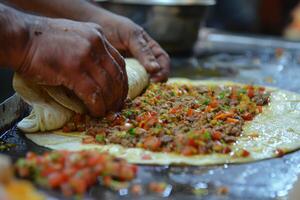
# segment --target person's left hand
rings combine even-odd
[[[100,24],[103,28],[104,33],[109,42],[116,48],[125,56],[134,56],[144,66],[147,71],[151,76],[151,80],[155,82],[166,81],[170,72],[170,59],[167,53],[161,48],[159,44],[155,41],[138,25],[133,22],[127,18],[107,12],[100,17],[94,16],[92,21]]]

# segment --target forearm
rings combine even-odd
[[[50,17],[60,18],[64,18],[87,22],[87,21],[94,22],[92,18],[96,15],[101,18],[107,18],[106,16],[111,14],[107,11],[99,7],[94,5],[86,0],[50,0],[52,1],[46,0],[30,0],[30,4],[27,0],[0,0],[5,2],[17,8],[22,9],[25,11],[34,12],[34,13]],[[98,25],[100,23],[97,21]]]
[[[14,9],[4,5],[0,3],[0,67],[5,67],[15,69],[21,64],[23,58],[22,57],[24,54],[24,50],[28,40],[29,40],[29,32],[27,26],[28,26],[27,21],[29,16]]]

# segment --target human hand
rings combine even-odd
[[[23,59],[20,66],[16,66],[15,70],[25,78],[32,79],[38,83],[55,86],[62,85],[73,91],[83,102],[89,110],[91,115],[96,116],[104,116],[108,111],[120,109],[127,95],[128,89],[128,82],[126,73],[124,60],[117,50],[110,45],[103,34],[100,26],[92,23],[84,23],[67,20],[58,19],[42,18],[37,17],[30,21],[35,23],[29,23],[28,28],[30,33],[29,42],[25,45]]]
[[[102,11],[102,15],[99,17],[95,14],[91,17],[91,21],[99,24],[103,27],[103,31],[109,42],[121,52],[125,55],[133,56],[137,58],[151,76],[151,80],[155,82],[166,81],[170,72],[170,59],[167,53],[161,48],[159,44],[155,41],[139,26],[127,18],[117,15],[111,13],[106,11]]]

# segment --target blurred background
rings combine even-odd
[[[285,51],[280,50],[282,45],[289,49],[297,49],[299,45],[297,41],[300,37],[300,15],[297,11],[299,0],[200,0],[110,0],[106,1],[100,0],[93,0],[96,4],[114,12],[128,17],[140,25],[156,40],[168,51],[172,58],[172,63],[179,73],[171,74],[183,76],[194,72],[187,67],[180,69],[180,65],[193,65],[192,68],[201,71],[202,75],[194,78],[205,77],[215,73],[223,75],[227,73],[234,73],[235,68],[223,71],[219,69],[215,71],[211,70],[206,73],[205,69],[198,67],[205,65],[199,61],[207,58],[200,57],[204,53],[218,50],[218,53],[227,52],[231,52],[238,47],[238,52],[243,43],[242,51],[254,48],[261,48],[265,45],[274,49],[274,58]],[[4,69],[0,69],[0,102],[13,94],[11,83],[12,72]],[[254,44],[263,42],[262,46],[253,46]],[[226,44],[217,45],[223,40]],[[230,45],[235,42],[236,47]],[[234,40],[239,40],[239,43]]]

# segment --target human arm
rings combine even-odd
[[[139,26],[130,20],[126,18],[112,13],[92,4],[85,0],[31,0],[29,4],[27,0],[5,0],[8,2],[19,8],[41,14],[53,17],[66,18],[81,21],[93,22],[102,26],[104,34],[110,43],[118,50],[126,55],[135,56],[151,75],[153,81],[163,81],[167,80],[170,70],[170,60],[168,54]]]

